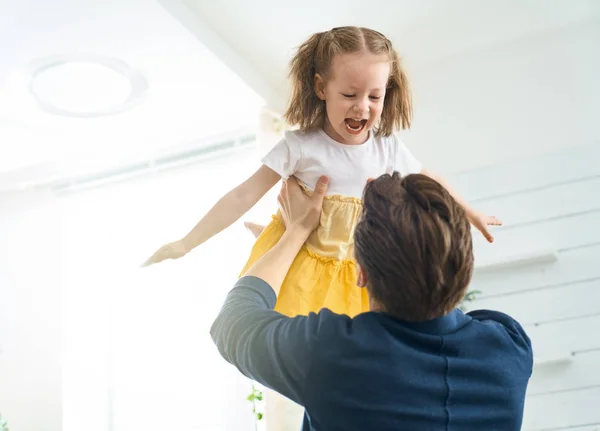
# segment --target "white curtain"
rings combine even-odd
[[[63,300],[64,324],[64,431],[79,431],[218,430],[254,430],[252,407],[245,397],[251,392],[251,383],[220,357],[208,333],[211,324],[244,263],[254,238],[238,223],[181,259],[142,269],[138,266],[162,244],[182,237],[221,196],[245,179],[258,167],[258,155],[252,150],[245,151],[183,168],[64,196],[61,200],[65,223],[65,237],[63,253],[65,280]],[[275,207],[275,188],[246,218],[266,223]]]

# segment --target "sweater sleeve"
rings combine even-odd
[[[475,320],[493,329],[501,336],[505,339],[510,341],[514,348],[513,352],[522,359],[523,369],[529,377],[533,367],[533,351],[531,341],[521,324],[507,314],[497,311],[482,309],[472,311],[467,314]]]
[[[240,279],[228,295],[224,304],[210,331],[212,337],[222,357],[237,368],[244,375],[278,392],[299,404],[304,405],[306,380],[308,376],[316,333],[318,329],[318,316],[314,314],[290,318],[274,311],[276,296],[271,287],[261,279],[247,276]]]

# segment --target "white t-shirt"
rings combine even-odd
[[[288,131],[280,142],[262,159],[262,163],[276,172],[284,179],[293,175],[305,184],[309,189],[313,190],[320,175],[327,175],[330,179],[327,195],[340,195],[361,198],[366,181],[370,178],[376,178],[383,174],[397,171],[403,176],[414,173],[420,173],[423,168],[395,133],[388,137],[375,137],[372,131],[368,140],[360,145],[346,145],[336,142],[321,129],[310,132]]]

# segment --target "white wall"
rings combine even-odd
[[[185,258],[142,270],[138,267],[159,245],[184,235],[220,196],[247,177],[259,164],[255,149],[246,151],[177,170],[60,197],[31,193],[3,197],[0,218],[0,353],[0,410],[14,430],[131,431],[152,429],[207,430],[254,430],[250,404],[245,398],[250,392],[250,383],[221,359],[207,332],[243,264],[254,238],[239,223]],[[272,194],[244,219],[266,220],[276,206]]]
[[[600,140],[600,124],[597,120],[600,110],[600,86],[596,83],[600,72],[600,57],[597,50],[600,45],[600,21],[592,21],[587,23],[542,33],[460,54],[427,64],[411,64],[411,57],[406,59],[413,88],[415,112],[413,129],[405,136],[412,150],[430,167],[442,173],[453,173],[547,152],[564,147],[575,146]]]
[[[58,431],[62,430],[61,411],[61,331],[62,327],[61,308],[61,221],[60,210],[52,197],[45,194],[30,192],[19,194],[0,194],[0,412],[7,421],[11,430],[35,431],[39,430]]]
[[[479,298],[468,309],[484,308],[496,309],[510,314],[522,323],[532,340],[537,363],[528,391],[523,430],[528,431],[564,429],[591,430],[600,428],[600,412],[597,408],[600,395],[600,236],[600,142],[591,145],[575,147],[546,155],[498,165],[491,169],[482,169],[455,176],[454,181],[480,210],[498,215],[506,222],[505,226],[495,230],[495,243],[490,245],[475,233],[476,265],[480,266],[475,273],[471,288],[483,291]],[[496,262],[537,256],[538,261],[494,269],[481,267]]]

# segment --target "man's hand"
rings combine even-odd
[[[319,223],[323,201],[328,187],[329,179],[323,175],[318,181],[312,196],[307,196],[302,190],[294,177],[283,183],[281,191],[278,197],[278,203],[286,230],[277,244],[276,244],[251,267],[245,275],[260,278],[270,285],[277,295],[287,273],[299,251],[311,232],[316,228]]]
[[[296,179],[293,177],[283,183],[280,193],[277,200],[278,204],[286,229],[296,229],[308,233],[312,232],[319,224],[323,201],[328,188],[329,178],[325,176],[321,176],[316,184],[314,192],[311,197],[305,194],[300,187]]]

